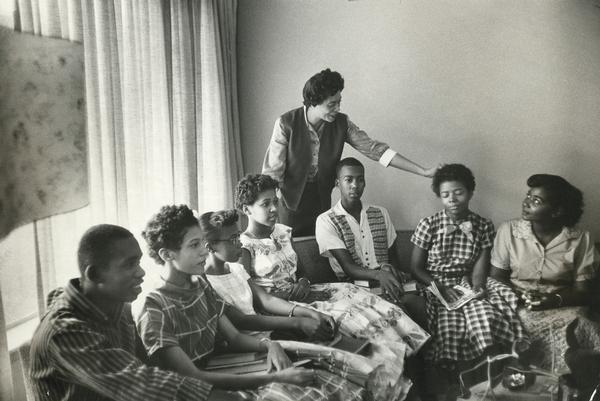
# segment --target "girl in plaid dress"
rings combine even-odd
[[[207,253],[204,236],[193,213],[186,205],[163,206],[158,213],[152,217],[142,235],[148,244],[150,256],[163,266],[162,278],[164,282],[160,287],[149,292],[141,301],[140,313],[135,316],[139,336],[151,360],[162,368],[200,379],[217,388],[238,392],[230,394],[231,398],[249,400],[320,401],[332,400],[343,401],[361,401],[364,392],[361,387],[327,371],[294,367],[279,343],[266,337],[260,339],[240,332],[225,314],[226,305],[215,293],[203,276]],[[267,352],[267,363],[273,371],[238,375],[204,370],[206,361],[224,339],[229,352]]]
[[[425,353],[425,358],[445,367],[453,369],[467,367],[485,354],[510,350],[512,343],[524,336],[524,331],[516,313],[517,297],[508,286],[488,277],[491,249],[495,235],[493,223],[469,210],[469,203],[475,187],[474,177],[468,168],[459,164],[449,164],[440,168],[433,177],[432,188],[444,206],[443,210],[420,221],[411,239],[414,245],[411,266],[413,273],[420,282],[428,286],[434,282],[448,303],[458,299],[459,293],[452,287],[458,284],[478,292],[479,296],[458,309],[449,310],[429,291],[425,291],[429,330],[433,336]]]

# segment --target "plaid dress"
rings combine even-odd
[[[199,278],[196,286],[188,290],[166,283],[160,288],[149,293],[143,301],[140,314],[136,317],[137,329],[149,356],[153,355],[157,350],[172,346],[179,346],[197,366],[202,366],[206,357],[212,353],[218,337],[218,321],[224,311],[224,303],[205,280]],[[284,383],[271,383],[257,389],[237,392],[249,400],[316,401],[334,400],[345,401],[357,401],[362,399],[363,389],[356,385],[328,371],[318,370],[318,382],[311,386],[300,386]]]
[[[429,328],[432,335],[431,343],[426,353],[427,358],[436,362],[449,363],[473,360],[481,356],[489,346],[498,345],[509,348],[515,340],[524,337],[524,330],[516,312],[517,297],[508,286],[488,278],[487,283],[488,297],[482,300],[474,299],[458,310],[447,310],[430,291],[425,291]],[[447,286],[459,284],[467,288],[471,287],[467,278],[471,276],[473,267],[482,250],[492,247],[495,232],[491,221],[470,211],[465,220],[470,223],[473,230],[465,232],[458,228],[450,232],[446,227],[461,223],[452,221],[443,210],[431,216],[421,219],[410,241],[417,246],[428,251],[426,270],[432,277]]]

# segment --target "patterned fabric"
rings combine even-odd
[[[545,246],[541,245],[533,233],[530,222],[520,219],[504,222],[500,227],[494,243],[491,260],[492,265],[498,268],[510,271],[510,278],[512,283],[518,291],[537,291],[547,293],[554,293],[566,288],[572,287],[575,281],[584,281],[592,279],[598,271],[600,264],[600,256],[594,246],[594,242],[589,232],[571,228],[564,227],[561,233]]]
[[[281,346],[288,352],[299,358],[309,358],[324,369],[346,378],[352,383],[366,382],[366,387],[370,390],[369,399],[376,400],[403,400],[408,388],[403,380],[398,380],[403,368],[402,364],[380,364],[371,358],[323,345],[292,341],[280,341]],[[397,383],[393,386],[387,385],[390,383]]]
[[[207,282],[198,276],[197,285],[191,289],[184,289],[167,283],[162,287],[149,293],[146,297],[141,309],[141,313],[137,319],[137,327],[145,347],[150,355],[164,347],[179,346],[195,364],[201,363],[203,358],[213,351],[217,335],[218,320],[224,309],[224,304]],[[362,400],[362,389],[337,376],[324,372],[319,372],[319,381],[312,387],[302,387],[290,384],[272,383],[254,390],[239,392],[251,400],[263,400],[268,399],[293,401]]]
[[[250,273],[254,282],[264,288],[268,292],[275,288],[282,291],[286,291],[290,290],[296,280],[297,260],[297,256],[292,246],[291,235],[291,228],[281,224],[275,224],[274,230],[269,238],[263,239],[257,239],[249,237],[246,233],[242,233],[240,240],[243,247],[249,251],[252,257],[251,260]]]
[[[558,373],[564,373],[568,370],[563,356],[567,348],[566,331],[567,326],[576,318],[580,316],[582,312],[583,307],[565,307],[563,308],[551,309],[540,311],[531,311],[525,308],[520,308],[518,314],[531,340],[531,354],[533,358],[532,363],[540,368]]]
[[[396,239],[396,231],[386,209],[382,207],[363,204],[359,222],[343,208],[340,201],[334,207],[319,216],[316,223],[316,239],[319,245],[319,250],[322,255],[328,257],[332,269],[340,280],[347,280],[348,278],[337,260],[329,251],[335,249],[348,249],[355,263],[369,269],[378,269],[382,263],[389,262],[388,255],[389,248]]]
[[[367,220],[372,237],[375,251],[375,260],[378,265],[389,262],[388,252],[389,246],[387,242],[387,230],[383,215],[379,209],[372,207],[366,209]],[[343,240],[355,263],[360,266],[363,262],[356,252],[355,237],[348,223],[346,215],[336,215],[333,211],[329,213],[329,217],[334,225],[338,234]]]
[[[114,400],[119,401],[206,400],[212,386],[198,379],[186,378],[175,373],[144,365],[135,355],[136,333],[128,304],[111,315],[106,315],[81,293],[79,282],[76,278],[64,289],[55,290],[49,297],[52,302],[34,335],[31,344],[31,379],[36,399],[40,401],[103,401]]]
[[[347,283],[328,283],[311,285],[311,292],[318,292],[329,295],[326,300],[312,302],[309,306],[316,310],[329,314],[334,318],[341,332],[352,337],[368,339],[375,347],[375,352],[370,356],[380,363],[385,363],[402,367],[405,355],[411,355],[421,348],[430,336],[411,319],[406,314],[401,308],[357,286]],[[279,261],[288,254],[284,248],[277,249],[270,238],[264,239],[252,239],[248,241],[249,237],[243,235],[242,245],[249,250],[253,258],[252,264],[254,271],[266,271],[271,272],[281,266],[288,266]],[[411,384],[401,377],[402,369],[400,368],[395,380],[388,385],[395,386],[400,381],[404,389]],[[296,257],[295,253],[287,259],[288,263],[296,265]],[[266,251],[272,258],[257,257]],[[293,283],[285,282],[286,288]],[[273,264],[265,265],[272,260]],[[278,253],[277,257],[271,256]]]
[[[380,209],[373,207],[369,207],[366,212],[371,233],[372,233],[375,250],[375,256],[378,263],[381,264],[389,262],[388,250],[392,244],[387,242],[387,226],[383,214]]]
[[[136,317],[137,329],[149,356],[153,355],[157,350],[171,346],[180,346],[195,364],[214,350],[214,340],[217,332],[218,320],[223,313],[225,304],[216,294],[207,282],[200,277],[192,289],[184,289],[165,282],[162,287],[148,293],[142,303],[140,315]]]
[[[425,356],[431,360],[446,363],[452,363],[458,361],[471,361],[481,356],[487,348],[493,345],[499,345],[504,347],[506,352],[510,351],[513,342],[527,336],[516,311],[518,299],[515,293],[507,286],[488,277],[487,284],[488,297],[484,300],[474,299],[461,308],[454,310],[448,310],[429,292],[425,292],[429,328],[432,336]],[[459,284],[470,289],[470,284],[463,277]]]
[[[471,222],[472,226],[473,242],[469,239],[465,233],[460,230],[456,230],[449,234],[445,234],[445,226],[456,225],[446,214],[444,209],[432,216],[422,219],[417,226],[411,238],[412,243],[428,251],[427,268],[434,278],[439,280],[445,285],[455,283],[471,269],[482,249],[491,248],[495,234],[493,224],[490,220],[481,217],[470,211],[465,220]]]
[[[453,363],[457,361],[468,361],[480,357],[487,348],[493,345],[501,345],[509,349],[514,341],[526,336],[516,312],[517,297],[508,286],[488,278],[487,283],[488,298],[481,300],[477,299],[471,301],[460,309],[450,311],[445,308],[434,295],[427,291],[425,293],[429,328],[432,334],[432,339],[427,351],[426,358],[445,363]],[[460,229],[445,229],[449,226],[459,225],[463,222],[453,222],[446,214],[444,210],[421,220],[412,236],[411,241],[417,246],[428,251],[426,268],[430,275],[444,285],[450,286],[458,284],[471,288],[465,277],[471,275],[473,266],[483,249],[490,248],[494,237],[494,227],[490,221],[470,211],[465,220],[471,224],[472,230],[467,233]]]
[[[254,315],[256,312],[253,306],[253,296],[252,291],[248,283],[250,277],[242,265],[238,263],[226,263],[226,266],[229,268],[230,272],[222,275],[214,275],[206,274],[206,278],[217,294],[227,303],[234,306],[247,315]]]

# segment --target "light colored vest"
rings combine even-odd
[[[387,229],[383,214],[380,209],[370,206],[366,211],[368,223],[373,238],[376,260],[378,264],[389,263],[389,256],[388,252],[390,245],[387,238]],[[337,234],[342,239],[354,262],[358,265],[367,268],[362,262],[356,251],[355,244],[355,237],[349,225],[345,215],[336,215],[333,211],[328,214],[335,227]]]

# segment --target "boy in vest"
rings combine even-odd
[[[294,237],[314,234],[316,217],[331,207],[331,193],[335,179],[335,166],[340,160],[345,142],[367,157],[386,166],[390,165],[401,170],[428,177],[432,176],[437,168],[425,168],[407,159],[393,150],[386,144],[372,139],[349,119],[347,115],[340,113],[341,92],[344,88],[344,78],[337,72],[326,69],[312,76],[306,83],[303,90],[304,106],[285,113],[275,121],[273,133],[263,163],[262,173],[270,175],[279,182],[282,202],[279,211],[279,222],[292,227]]]
[[[316,237],[321,255],[328,257],[333,271],[341,281],[366,280],[383,290],[384,295],[388,300],[405,306],[409,314],[417,314],[412,318],[420,324],[419,314],[422,310],[422,300],[415,295],[404,295],[403,282],[408,281],[409,275],[400,271],[397,251],[396,232],[387,210],[382,207],[362,203],[361,198],[365,187],[364,166],[356,158],[346,158],[337,163],[335,185],[340,189],[340,201],[329,210],[319,215],[316,221]]]

